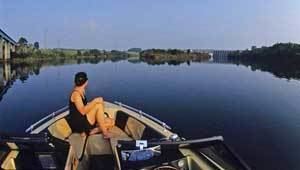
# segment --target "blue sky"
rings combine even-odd
[[[277,42],[291,42],[300,43],[300,0],[253,0],[249,1],[233,0],[123,0],[51,0],[47,1],[27,0],[0,0],[0,28],[7,32],[10,36],[17,40],[21,36],[26,37],[30,42],[39,41],[42,47],[46,44],[48,48],[58,47],[73,48],[125,49],[132,47],[151,48],[203,48],[226,49],[242,49],[249,48],[253,45],[261,46],[264,45],[271,45]]]

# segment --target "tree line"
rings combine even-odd
[[[286,78],[288,79],[293,78],[300,79],[300,44],[290,43],[277,43],[269,47],[253,48],[251,49],[253,50],[236,51],[230,54],[228,58],[230,62],[238,64],[242,64],[250,67],[254,70],[258,69],[263,71],[267,71],[272,73],[276,76],[282,78]]]

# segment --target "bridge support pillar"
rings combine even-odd
[[[15,45],[11,44],[11,52],[15,52],[16,48]]]
[[[3,49],[4,41],[0,36],[0,60],[4,60],[4,50]]]
[[[6,82],[9,82],[7,81],[11,80],[11,66],[8,62],[4,62],[3,65],[3,77]]]
[[[10,59],[10,53],[11,47],[9,46],[11,46],[9,42],[4,42],[4,47],[5,45],[4,52],[4,60]]]

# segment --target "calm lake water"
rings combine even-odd
[[[14,76],[15,80],[7,82],[3,80],[1,86],[10,87],[2,91],[2,97],[0,103],[0,132],[6,132],[23,133],[28,126],[48,114],[68,104],[69,94],[73,86],[73,77],[76,72],[81,71],[87,72],[89,79],[87,95],[90,99],[99,95],[110,101],[120,101],[149,113],[166,122],[179,134],[186,138],[199,138],[220,135],[224,136],[226,143],[230,146],[254,169],[300,169],[300,82],[296,80],[279,79],[267,72],[253,71],[249,68],[241,65],[208,63],[195,63],[176,65],[149,65],[145,63],[131,63],[127,61],[112,62],[107,61],[94,64],[78,62],[47,64],[41,64],[34,66],[21,65],[15,66],[11,65],[1,66],[3,77]],[[10,70],[12,75],[6,75],[2,68]]]

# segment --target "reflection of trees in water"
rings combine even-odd
[[[10,87],[12,87],[12,86],[17,79],[22,80],[20,81],[25,82],[29,77],[29,76],[34,74],[38,76],[40,67],[36,65],[32,65],[24,63],[4,63],[1,68],[3,71],[3,75],[1,75],[0,81],[1,86],[0,87],[0,102]]]
[[[48,60],[28,61],[8,62],[0,64],[0,72],[2,72],[2,75],[0,75],[0,102],[10,87],[12,87],[12,86],[16,80],[19,80],[24,83],[28,80],[31,75],[39,75],[40,73],[40,69],[43,67],[52,66],[67,65],[76,64],[87,63],[96,64],[103,61],[104,60],[96,59],[57,59],[53,60]]]
[[[3,70],[3,75],[0,75],[0,100],[1,102],[2,98],[9,88],[12,87],[13,83],[17,80],[19,80],[24,83],[29,79],[31,75],[38,75],[40,74],[40,70],[42,67],[53,66],[65,65],[80,64],[88,63],[93,64],[97,64],[101,62],[105,62],[108,61],[113,62],[117,62],[125,59],[122,57],[114,57],[112,61],[112,59],[86,58],[78,59],[63,59],[65,58],[50,60],[40,60],[32,61],[12,62],[0,64],[0,70]],[[137,63],[144,62],[150,65],[159,65],[163,64],[174,65],[179,65],[185,63],[187,63],[187,65],[190,65],[190,62],[201,62],[203,61],[199,61],[181,60],[182,61],[172,60],[165,61],[161,60],[143,60],[145,61],[137,60],[132,60],[128,62],[135,63]],[[7,77],[3,76],[5,75],[10,75]],[[5,67],[10,69],[4,69],[4,67]]]
[[[12,86],[13,82],[14,81],[9,81],[4,85],[6,86],[0,86],[0,101],[1,101],[4,95],[11,86]]]
[[[175,65],[173,66],[180,65],[186,63],[188,65],[190,65],[192,61],[193,62],[198,63],[205,62],[209,61],[205,59],[201,60],[166,60],[168,61],[162,60],[156,60],[158,59],[154,60],[149,59],[141,61],[144,62],[150,65],[162,65],[166,64],[171,65]]]
[[[282,58],[276,57],[271,57],[273,56],[263,59],[258,59],[253,57],[251,58],[246,57],[234,58],[229,58],[229,62],[234,64],[239,65],[239,64],[251,67],[252,72],[253,71],[258,70],[269,72],[271,73],[275,76],[279,78],[294,79],[300,79],[300,59],[294,60],[288,57],[286,58],[280,57]]]
[[[13,74],[12,75],[11,80],[15,80],[18,79],[24,82],[28,79],[30,75],[39,75],[41,66],[42,66],[41,63],[32,64],[30,63],[11,63],[11,70]]]
[[[264,71],[270,72],[277,77],[281,78],[294,79],[300,79],[300,45],[291,43],[277,43],[270,47],[253,48],[251,51],[245,50],[247,51],[237,52],[231,53],[229,57],[230,62],[237,64],[242,64],[246,66],[250,66],[252,70],[258,69]]]

